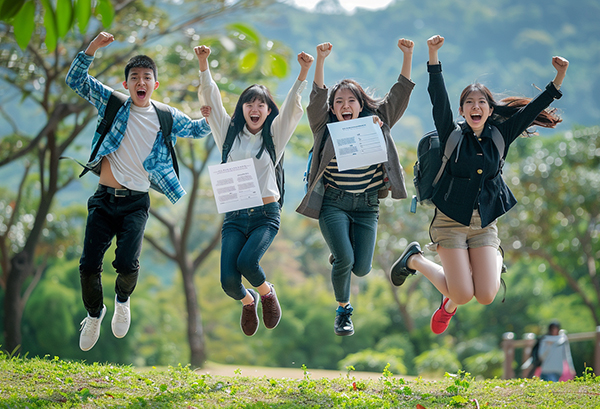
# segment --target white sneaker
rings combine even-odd
[[[115,337],[119,338],[123,338],[127,333],[129,329],[130,325],[130,298],[128,298],[126,302],[122,303],[117,300],[117,296],[115,296],[115,308],[113,317],[111,323],[112,331]]]
[[[100,317],[96,318],[88,315],[81,323],[80,332],[80,347],[83,351],[87,351],[91,349],[96,343],[99,338],[100,333],[101,323],[106,313],[107,309],[104,304]]]

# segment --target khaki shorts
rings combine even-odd
[[[474,210],[469,227],[465,226],[455,221],[437,209],[436,210],[429,231],[430,237],[432,241],[427,247],[429,250],[436,251],[438,245],[448,249],[461,249],[476,248],[486,246],[492,246],[497,249],[500,245],[500,240],[498,237],[498,230],[495,220],[487,226],[483,228],[481,226],[481,219],[479,215],[478,210]]]

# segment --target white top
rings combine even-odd
[[[117,182],[128,189],[132,190],[145,192],[149,190],[150,186],[149,174],[144,167],[143,163],[150,153],[160,127],[158,116],[153,105],[146,107],[138,107],[132,103],[126,130],[123,140],[117,150],[107,155],[111,168],[113,174]]]
[[[262,197],[274,196],[277,201],[280,196],[275,175],[275,167],[266,149],[265,148],[259,160],[256,156],[262,147],[262,130],[253,135],[244,125],[243,131],[235,138],[227,160],[228,162],[252,158],[255,166]],[[301,102],[301,94],[308,82],[296,80],[281,107],[278,116],[272,121],[271,132],[275,148],[277,163],[281,159],[286,145],[290,139],[303,114]],[[217,85],[212,78],[208,68],[205,72],[200,71],[200,86],[198,92],[199,99],[212,108],[208,121],[217,146],[221,152],[231,120],[223,106],[220,92]]]
[[[541,369],[541,373],[556,373],[563,374],[563,362],[566,361],[572,372],[574,372],[572,359],[569,342],[566,334],[563,333],[559,335],[545,335],[540,342],[539,355],[542,362]]]

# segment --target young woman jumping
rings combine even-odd
[[[358,83],[350,79],[341,80],[329,92],[324,83],[324,61],[333,48],[329,42],[318,45],[314,81],[307,113],[314,139],[313,157],[308,176],[308,190],[297,211],[302,214],[319,220],[320,229],[331,252],[332,271],[331,276],[335,297],[338,304],[334,326],[335,335],[348,336],[355,332],[351,317],[353,309],[350,303],[351,273],[361,278],[370,272],[375,246],[379,209],[379,199],[387,196],[391,189],[393,199],[407,198],[402,168],[390,130],[403,114],[407,107],[414,84],[410,79],[414,42],[401,38],[397,44],[403,55],[403,64],[397,81],[383,99],[375,99],[368,95]],[[374,115],[374,120],[380,123],[387,149],[387,161],[369,166],[343,171],[338,169],[334,148],[327,128],[328,123],[349,120]]]
[[[431,329],[436,334],[440,334],[446,330],[459,305],[467,304],[473,297],[481,304],[488,305],[493,301],[500,287],[501,279],[502,257],[498,251],[500,243],[496,220],[516,204],[516,199],[502,178],[501,165],[511,143],[532,124],[552,128],[562,120],[551,110],[546,109],[554,100],[563,96],[559,90],[565,77],[569,61],[556,55],[551,60],[557,75],[535,99],[510,97],[497,102],[488,88],[478,83],[467,86],[460,95],[459,113],[465,120],[458,124],[462,132],[462,139],[450,157],[444,172],[435,188],[432,200],[436,208],[429,232],[432,243],[428,247],[437,251],[441,261],[441,266],[424,257],[418,242],[411,242],[391,269],[391,279],[396,286],[402,285],[408,276],[419,271],[443,294],[441,305],[431,317]],[[428,70],[430,79],[428,89],[433,107],[433,117],[439,136],[442,153],[449,136],[456,127],[442,75],[441,64],[438,59],[438,51],[444,43],[444,38],[436,35],[427,40],[429,56]],[[500,153],[492,135],[499,132],[504,142],[504,151]]]
[[[244,333],[250,337],[257,331],[259,323],[257,312],[258,295],[262,305],[263,322],[266,328],[276,328],[281,316],[281,310],[273,285],[266,281],[266,275],[259,263],[262,257],[273,241],[279,229],[280,219],[279,191],[276,178],[275,167],[303,114],[301,103],[301,93],[305,87],[307,74],[313,60],[312,56],[303,52],[298,55],[300,73],[279,110],[267,88],[256,83],[242,92],[232,116],[228,115],[222,103],[220,92],[210,73],[208,59],[211,49],[206,46],[194,47],[200,66],[200,80],[199,97],[211,108],[209,122],[215,142],[222,153],[225,148],[229,152],[224,159],[228,162],[253,158],[264,205],[226,213],[222,229],[221,256],[221,285],[226,294],[243,304],[241,326]],[[247,290],[242,283],[242,276],[259,291],[251,289]]]

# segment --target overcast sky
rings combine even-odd
[[[379,9],[384,8],[392,2],[392,0],[340,0],[340,4],[349,11],[351,11],[358,7],[370,9]],[[314,7],[321,0],[287,0],[301,7],[308,9],[313,9]]]

